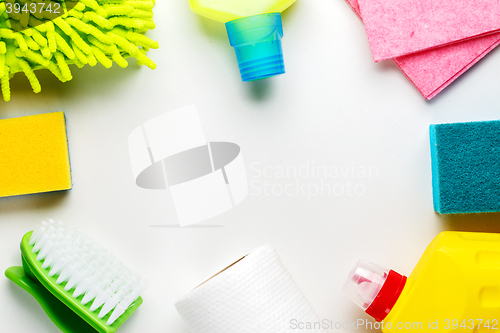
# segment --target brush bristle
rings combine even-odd
[[[75,300],[83,295],[80,301],[83,305],[90,303],[90,311],[95,312],[100,309],[98,317],[102,318],[111,312],[107,325],[112,325],[139,296],[142,291],[147,288],[148,280],[133,272],[90,237],[84,234],[74,226],[67,226],[62,223],[51,220],[42,222],[34,231],[29,242],[33,247],[32,251],[37,255],[37,260],[41,262],[49,277],[57,277],[56,284],[63,285],[66,291],[73,291],[73,296]]]

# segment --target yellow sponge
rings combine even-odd
[[[0,197],[64,190],[72,189],[68,146],[64,113],[59,112],[0,120]]]

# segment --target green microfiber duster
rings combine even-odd
[[[122,68],[127,67],[128,63],[124,58],[135,57],[139,64],[145,65],[152,69],[156,69],[156,64],[145,55],[150,48],[157,49],[160,45],[144,35],[149,30],[154,29],[153,14],[154,0],[80,0],[67,7],[63,1],[59,2],[64,8],[64,14],[54,19],[47,19],[48,13],[13,12],[12,7],[16,0],[6,0],[0,4],[0,82],[4,101],[10,101],[10,80],[17,72],[24,72],[36,94],[41,91],[41,85],[33,71],[40,69],[49,69],[62,83],[71,80],[72,75],[68,65],[74,64],[81,68],[85,65],[95,66],[98,62],[109,69],[115,61]]]

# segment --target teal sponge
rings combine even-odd
[[[478,122],[430,125],[430,133],[432,168],[432,177],[434,208],[437,213],[444,214],[471,213],[500,212],[500,121],[488,121],[484,122]]]

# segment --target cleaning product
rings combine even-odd
[[[500,121],[476,122],[430,125],[431,156],[432,162],[432,181],[434,204],[435,211],[442,214],[500,212]]]
[[[122,68],[129,66],[125,58],[135,57],[139,63],[155,70],[156,64],[145,55],[150,48],[155,49],[159,47],[158,43],[145,36],[145,32],[154,28],[153,15],[154,0],[83,0],[71,2],[71,6],[66,7],[64,0],[61,4],[64,14],[52,20],[46,20],[48,6],[39,7],[32,11],[31,7],[13,7],[14,0],[0,3],[0,82],[4,100],[9,101],[11,96],[9,79],[19,72],[24,72],[36,94],[41,91],[41,85],[33,71],[41,69],[49,69],[62,83],[71,80],[72,76],[69,65],[74,64],[81,68],[87,64],[94,66],[98,63],[109,69],[114,61]]]
[[[68,227],[62,223],[50,220],[42,222],[33,232],[28,233],[22,238],[21,247],[23,267],[10,267],[5,273],[7,277],[32,295],[41,305],[49,317],[60,330],[66,333],[87,333],[91,332],[114,333],[144,301],[139,295],[148,285],[147,279],[131,271],[95,241],[72,226]]]
[[[407,278],[394,271],[361,260],[350,275],[345,285],[344,289],[354,302],[378,321],[383,332],[433,332],[437,333],[455,331],[493,332],[500,327],[499,321],[500,305],[500,234],[461,232],[443,232],[436,237],[428,247],[411,275]]]
[[[44,114],[14,118],[0,120],[0,198],[4,197],[45,192],[68,190],[72,188],[71,173],[65,117],[63,111]]]
[[[250,81],[262,79],[285,73],[281,40],[283,33],[281,13],[297,0],[190,0],[191,10],[204,17],[225,23],[230,43],[235,49],[241,75],[243,81]]]
[[[291,333],[295,332],[326,333],[319,329],[298,330],[299,323],[321,321],[285,266],[275,249],[268,245],[259,247],[213,276],[179,299],[175,304],[180,315],[184,320],[191,333]]]

